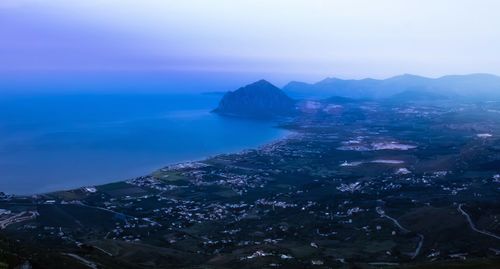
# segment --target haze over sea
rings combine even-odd
[[[234,152],[249,148],[254,148],[286,135],[286,131],[275,128],[273,123],[243,119],[222,117],[210,112],[217,104],[221,96],[216,94],[55,94],[0,95],[0,191],[17,194],[30,194],[113,182],[147,174],[166,165],[184,161],[201,159],[216,154]]]

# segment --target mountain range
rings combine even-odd
[[[297,100],[319,100],[324,103],[344,104],[367,100],[380,100],[394,102],[439,101],[454,98],[466,98],[472,100],[500,100],[500,77],[488,74],[455,75],[445,76],[438,78],[428,78],[420,76],[406,74],[381,80],[367,78],[359,80],[344,80],[336,78],[327,78],[314,84],[292,81],[281,89],[265,80],[261,80],[224,94],[218,106],[214,112],[224,115],[259,118],[290,116],[301,111],[301,106],[308,104]]]
[[[337,96],[353,98],[367,98],[374,99],[387,98],[407,91],[412,93],[423,92],[445,96],[470,97],[500,97],[500,77],[488,74],[452,75],[436,78],[430,78],[414,75],[407,74],[380,80],[368,78],[364,79],[356,80],[351,79],[347,80],[336,78],[328,78],[312,84],[303,82],[292,81],[283,87],[283,91],[293,98],[304,99],[312,98],[315,99],[321,99],[333,96]]]

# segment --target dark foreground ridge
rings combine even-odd
[[[247,117],[258,118],[266,118],[288,116],[295,114],[295,101],[289,97],[281,90],[272,84],[265,80],[260,80],[239,89],[235,91],[226,93],[223,97],[218,106],[214,111],[215,112],[223,115]]]

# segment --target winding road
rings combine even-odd
[[[402,226],[397,220],[385,214],[385,212],[382,208],[378,207],[377,206],[376,211],[380,216],[388,219],[392,221],[402,232],[406,233],[410,233],[411,231]],[[424,236],[423,235],[418,233],[417,235],[420,239],[418,244],[414,252],[410,255],[412,259],[415,259],[420,253],[421,249],[423,245],[424,240]]]
[[[465,216],[469,224],[469,225],[473,231],[489,236],[494,238],[500,240],[500,236],[499,236],[487,231],[477,229],[471,218],[469,214],[463,210],[462,205],[463,207],[463,204],[459,204],[458,208],[457,208],[460,213]]]
[[[29,220],[36,218],[39,214],[37,211],[24,211],[5,219],[0,221],[0,229],[4,229],[8,226],[12,224],[13,224]]]

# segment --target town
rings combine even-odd
[[[423,268],[430,265],[440,268],[458,262],[477,268],[497,268],[500,264],[500,120],[500,103],[492,102],[475,103],[450,101],[398,104],[368,101],[354,104],[340,104],[318,101],[313,104],[306,104],[300,117],[278,121],[279,127],[291,131],[286,138],[261,147],[234,154],[220,155],[199,161],[167,166],[148,175],[116,183],[31,196],[2,195],[0,202],[0,225],[3,243],[15,245],[17,259],[24,258],[34,264],[46,265],[52,263],[73,268],[167,268],[171,267],[194,268],[279,268]],[[37,253],[37,249],[45,249],[44,253]]]

